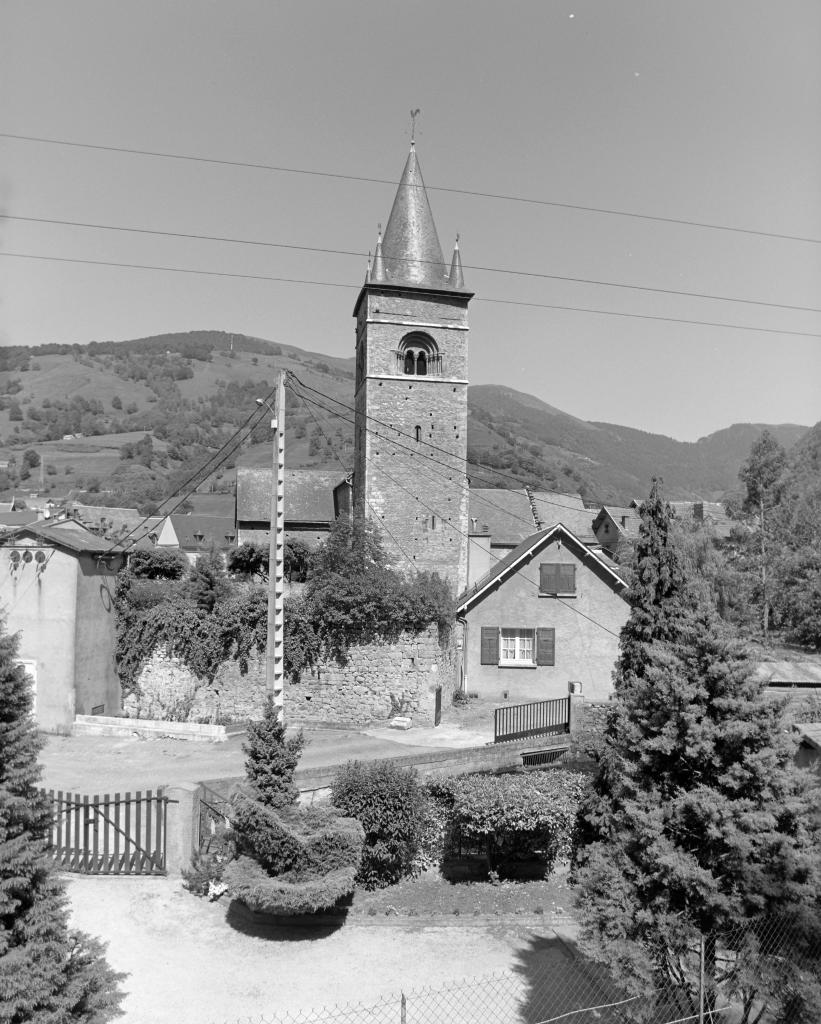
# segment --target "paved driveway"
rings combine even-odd
[[[225,743],[218,744],[172,739],[147,739],[98,736],[45,736],[46,743],[39,760],[43,768],[42,783],[43,787],[86,793],[125,791],[211,779],[237,777],[244,774],[243,736],[233,736]],[[300,767],[307,768],[338,764],[354,759],[397,756],[423,752],[439,745],[421,731],[414,742],[411,732],[402,734],[402,743],[393,741],[387,729],[375,736],[354,731],[328,730],[306,732],[307,744],[300,760]]]

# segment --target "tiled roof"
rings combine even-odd
[[[286,523],[313,522],[332,523],[335,519],[333,490],[345,479],[340,471],[293,469],[285,472],[285,513]],[[241,523],[270,521],[270,512],[272,469],[249,467],[238,467],[237,475],[236,518]]]
[[[813,661],[806,660],[794,661],[779,659],[758,662],[755,669],[754,677],[765,682],[771,686],[785,686],[791,684],[821,687],[821,658]]]
[[[547,529],[537,532],[526,538],[516,547],[495,563],[489,572],[461,594],[456,601],[457,611],[461,611],[489,586],[506,575],[519,560],[525,558],[544,542],[548,540],[557,532],[571,549],[575,548],[578,553],[595,558],[607,571],[620,591],[624,590],[626,583],[620,576],[610,560],[605,561],[598,552],[593,551],[560,522]]]
[[[39,517],[37,512],[30,510],[22,510],[20,511],[6,511],[0,512],[0,531],[4,532],[30,523],[34,523],[38,521]]]

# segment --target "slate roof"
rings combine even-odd
[[[285,514],[286,524],[305,523],[333,523],[335,519],[333,491],[345,479],[339,471],[300,469],[285,470]],[[272,469],[253,467],[237,467],[236,519],[238,523],[270,522],[270,512]]]
[[[536,528],[527,494],[524,490],[509,490],[471,487],[469,491],[469,510],[470,532],[489,532],[494,545],[513,546],[532,534]],[[474,530],[472,519],[476,519],[476,529]],[[484,530],[485,524],[489,529]]]
[[[510,573],[516,571],[517,562],[523,562],[541,545],[557,534],[582,557],[592,557],[607,571],[615,587],[621,592],[628,586],[615,569],[610,559],[605,560],[599,552],[592,550],[560,522],[547,529],[537,532],[526,538],[515,548],[497,561],[488,573],[462,593],[456,600],[456,611],[462,612],[479,597],[481,593]]]
[[[213,547],[219,550],[226,550],[234,546],[236,541],[236,531],[233,517],[189,514],[171,514],[169,518],[176,534],[180,549],[187,551],[199,551]]]
[[[378,248],[371,277],[373,283],[384,281],[393,284],[446,289],[459,286],[459,282],[450,282],[414,144],[412,144],[400,181],[381,244]]]
[[[89,553],[112,554],[120,555],[124,553],[123,548],[113,542],[93,533],[80,523],[73,520],[65,520],[54,523],[42,521],[24,526],[16,532],[15,537],[31,537],[42,542],[63,548],[75,554]]]
[[[484,532],[483,527],[487,524],[493,546],[514,546],[533,534],[539,527],[547,528],[560,522],[580,539],[589,544],[596,543],[592,529],[593,513],[585,507],[581,496],[545,491],[533,492],[534,505],[540,522],[535,520],[529,497],[524,488],[514,490],[483,488],[469,488],[469,517],[476,520],[476,530],[470,522],[470,532]]]
[[[719,502],[676,501],[669,503],[677,518],[683,521],[693,521],[711,525],[717,536],[726,539],[737,525],[728,515],[723,504]]]
[[[6,511],[0,512],[0,532],[7,532],[13,529],[39,521],[39,516],[37,512],[32,510],[22,510],[20,511]]]
[[[594,512],[586,508],[580,495],[571,495],[557,492],[543,491],[533,491],[533,497],[540,523],[545,528],[560,522],[578,538],[586,543],[595,543],[595,538],[592,527]]]
[[[609,516],[619,531],[630,537],[637,537],[641,523],[641,518],[636,508],[632,507],[607,506],[603,505],[594,519],[592,528],[596,529],[600,523],[602,515],[605,514]]]

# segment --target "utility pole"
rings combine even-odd
[[[285,371],[279,370],[277,376],[277,382],[273,409],[265,400],[257,399],[257,403],[268,407],[272,414],[273,446],[269,544],[269,558],[266,660],[266,688],[277,709],[278,720],[284,723],[284,550],[285,542],[284,519],[284,425],[285,403]]]

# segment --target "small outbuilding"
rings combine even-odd
[[[117,715],[120,711],[120,684],[115,668],[115,625],[114,592],[116,573],[124,566],[124,551],[72,520],[56,523],[40,522],[23,526],[4,538],[0,550],[0,604],[9,632],[19,633],[19,658],[31,678],[34,698],[34,712],[39,729],[49,732],[68,732],[77,714]]]

